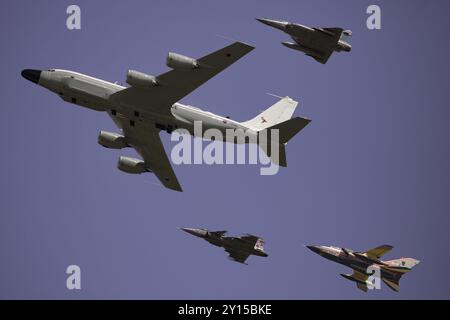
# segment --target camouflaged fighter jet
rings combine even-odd
[[[225,237],[226,231],[210,231],[205,229],[181,228],[180,229],[188,233],[201,238],[218,247],[223,247],[228,254],[230,260],[245,264],[245,262],[250,255],[254,255],[263,257],[267,257],[269,255],[264,252],[264,241],[262,238],[249,234],[245,234],[241,237]]]
[[[346,279],[355,282],[358,288],[366,293],[368,289],[374,289],[374,284],[369,281],[369,277],[374,274],[375,268],[380,270],[380,279],[393,290],[399,292],[399,283],[401,276],[409,271],[421,261],[411,258],[403,258],[387,261],[381,261],[380,258],[394,248],[389,245],[383,245],[364,252],[358,252],[343,248],[328,246],[306,246],[312,251],[327,259],[349,267],[353,269],[353,274],[340,274]],[[368,275],[368,268],[372,266],[372,270]]]
[[[303,52],[317,61],[323,64],[327,62],[331,55],[334,51],[341,52],[341,51],[350,52],[352,47],[344,38],[352,35],[352,31],[339,28],[320,28],[310,27],[299,24],[262,18],[258,18],[257,20],[267,25],[283,31],[291,36],[295,43],[289,42],[282,42],[283,46]]]
[[[26,69],[21,73],[24,78],[57,94],[64,101],[93,110],[108,113],[121,132],[100,131],[97,142],[105,148],[113,149],[134,148],[143,159],[138,159],[121,156],[118,161],[118,169],[126,173],[135,174],[153,172],[165,187],[177,191],[183,191],[166,154],[159,135],[160,131],[171,132],[178,129],[185,129],[192,135],[203,137],[203,132],[196,133],[193,126],[197,122],[201,122],[203,131],[212,128],[219,130],[227,142],[240,143],[234,135],[226,135],[227,130],[241,130],[256,143],[260,142],[259,138],[263,132],[271,133],[271,129],[279,129],[279,156],[270,154],[264,143],[260,145],[274,163],[286,167],[285,143],[307,125],[311,120],[298,117],[292,118],[297,102],[288,97],[283,98],[256,117],[243,123],[208,112],[192,106],[180,104],[178,101],[252,51],[254,47],[240,42],[236,42],[228,46],[198,59],[191,58],[175,53],[168,53],[166,64],[171,70],[158,76],[154,76],[132,70],[128,71],[126,81],[130,87],[126,87],[72,71],[57,69],[44,70]]]

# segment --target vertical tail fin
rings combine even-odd
[[[390,270],[394,270],[398,272],[403,274],[404,273],[411,271],[413,267],[420,263],[420,261],[412,258],[402,258],[398,259],[385,261],[384,262],[388,267]]]
[[[400,290],[399,283],[402,276],[406,273],[412,270],[413,267],[420,263],[420,261],[412,258],[401,258],[397,259],[388,261],[384,261],[385,264],[390,271],[393,271],[397,274],[392,278],[382,278],[383,282],[393,290],[397,292]]]
[[[279,101],[254,118],[248,121],[241,123],[248,127],[257,131],[260,131],[285,121],[291,119],[292,116],[298,104],[298,102],[288,97],[279,99]]]

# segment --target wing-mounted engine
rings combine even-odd
[[[146,172],[151,172],[145,166],[145,164],[143,160],[122,156],[119,159],[117,167],[118,167],[118,169],[126,173],[135,174],[140,174]]]
[[[126,139],[123,135],[116,133],[104,131],[100,131],[98,138],[98,143],[101,145],[106,148],[113,149],[122,149],[130,146],[126,143]]]
[[[169,67],[173,69],[186,69],[184,70],[196,69],[200,67],[198,61],[195,59],[179,54],[170,52],[167,57],[166,64]]]
[[[153,87],[159,85],[159,83],[156,77],[151,75],[146,74],[138,71],[132,70],[127,71],[127,76],[126,81],[129,85],[133,86],[144,87]]]

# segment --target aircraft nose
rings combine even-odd
[[[198,236],[199,234],[198,230],[193,228],[178,228],[181,230],[193,235]]]
[[[34,83],[38,84],[41,74],[42,71],[41,70],[29,69],[24,69],[21,73],[22,76],[26,79]]]
[[[322,250],[320,246],[315,246],[311,245],[309,246],[305,246],[312,251],[317,254],[319,254],[323,251]]]
[[[264,18],[256,18],[258,21],[269,26],[282,30],[286,29],[284,28],[289,24],[286,22],[280,21]]]

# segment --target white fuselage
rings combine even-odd
[[[41,72],[38,84],[57,94],[65,101],[81,106],[98,111],[105,111],[112,115],[119,114],[127,118],[131,121],[139,121],[144,124],[150,126],[156,126],[156,128],[170,132],[177,129],[187,129],[191,135],[202,135],[205,130],[214,128],[219,130],[225,138],[226,136],[226,130],[230,129],[234,130],[241,129],[245,131],[247,135],[257,137],[257,131],[236,121],[190,106],[177,103],[166,107],[170,109],[170,113],[161,114],[156,110],[152,110],[151,108],[141,109],[129,105],[125,106],[111,99],[112,95],[122,90],[126,89],[126,87],[72,71],[54,69]],[[202,129],[203,132],[194,131],[194,122],[201,121]],[[237,142],[234,138],[231,142]]]

